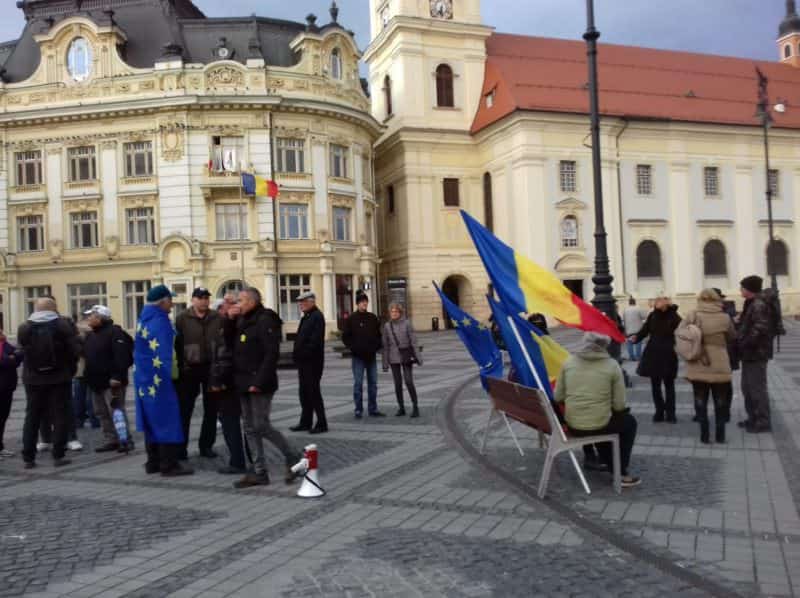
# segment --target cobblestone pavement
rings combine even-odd
[[[615,496],[603,475],[591,475],[592,496],[584,495],[566,457],[558,460],[545,502],[531,497],[543,459],[531,432],[519,429],[526,455],[520,458],[501,428],[495,428],[485,458],[474,450],[487,417],[488,401],[472,378],[475,370],[453,334],[424,335],[426,366],[415,371],[423,411],[420,419],[395,418],[390,377],[381,373],[379,403],[387,419],[353,419],[349,362],[330,352],[323,387],[332,431],[325,436],[286,433],[298,449],[313,439],[320,447],[321,480],[328,493],[320,500],[295,498],[296,487],[279,484],[240,492],[231,487],[232,478],[215,473],[224,456],[215,461],[196,457],[201,408],[195,415],[190,448],[196,475],[176,480],[144,475],[142,448],[127,456],[94,454],[91,450],[101,440],[97,430],[79,430],[87,449],[71,454],[73,465],[55,471],[44,454],[37,470],[22,470],[20,458],[0,460],[0,596],[157,597],[466,596],[787,596],[800,587],[800,522],[795,508],[800,497],[800,412],[794,371],[800,364],[800,330],[793,329],[771,374],[777,427],[774,435],[747,436],[729,428],[729,444],[700,446],[690,414],[688,386],[680,384],[678,425],[652,425],[646,382],[638,378],[630,397],[641,427],[632,465],[644,477],[644,485]],[[285,430],[298,418],[296,373],[281,371],[281,388],[273,408],[276,424]],[[24,401],[19,393],[7,428],[8,448],[19,451]],[[269,453],[275,480],[280,480],[281,456]],[[568,345],[578,337],[568,331],[558,336]],[[216,449],[224,451],[220,433]]]

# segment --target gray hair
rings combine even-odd
[[[244,293],[248,295],[255,303],[259,304],[262,302],[262,298],[261,294],[259,290],[253,287],[246,287],[241,289],[240,293]]]

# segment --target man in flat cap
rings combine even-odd
[[[293,358],[298,368],[299,382],[299,396],[301,407],[301,417],[298,425],[289,429],[293,431],[308,431],[313,434],[326,433],[328,429],[323,400],[320,388],[320,384],[324,366],[325,318],[316,305],[316,297],[311,291],[299,295],[297,300],[303,314],[299,326],[294,343]],[[317,417],[316,425],[312,425],[315,412]]]

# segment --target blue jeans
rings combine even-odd
[[[629,359],[629,360],[634,361],[638,361],[641,359],[642,351],[642,342],[634,343],[628,340],[626,343]]]
[[[85,421],[89,418],[92,428],[100,428],[100,421],[95,415],[93,407],[93,403],[87,392],[87,387],[83,379],[79,378],[74,378],[72,384],[72,401],[73,411],[76,423],[79,427],[83,427]]]
[[[378,412],[377,401],[377,359],[366,361],[353,355],[352,360],[352,368],[354,380],[354,393],[355,413],[360,414],[363,412],[363,382],[365,370],[367,377],[368,401],[368,413],[372,414]]]

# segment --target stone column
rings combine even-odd
[[[331,238],[328,210],[328,165],[327,142],[324,137],[317,135],[311,135],[311,163],[313,167],[312,175],[314,187],[314,230],[309,232],[312,237],[321,237],[314,232],[322,230],[326,231],[325,239]]]
[[[5,324],[6,330],[9,335],[15,336],[18,328],[24,319],[24,306],[21,299],[21,289],[18,287],[10,287],[8,291],[8,310]]]
[[[322,310],[327,322],[335,322],[336,317],[335,304],[335,276],[333,272],[323,272],[323,293]]]
[[[735,169],[735,227],[736,247],[735,258],[738,269],[737,273],[732,272],[730,278],[737,283],[741,278],[764,270],[765,258],[765,246],[762,242],[761,236],[756,234],[759,228],[755,211],[753,176],[753,168],[749,165],[737,165]]]
[[[661,247],[662,269],[664,276],[671,267],[672,281],[664,281],[668,294],[671,286],[676,295],[689,294],[695,294],[697,286],[694,275],[697,260],[693,257],[693,243],[695,224],[691,218],[690,200],[692,196],[689,173],[689,165],[685,163],[673,163],[670,168],[670,195],[669,202],[671,215],[670,219],[671,235],[671,252],[665,247]]]
[[[117,140],[109,140],[101,143],[100,160],[101,185],[102,193],[103,228],[102,232],[104,238],[119,237],[119,222],[117,197],[118,181]],[[124,238],[119,240],[124,243]]]
[[[265,307],[270,308],[276,311],[279,311],[279,304],[277,294],[276,274],[272,272],[265,273],[264,286],[265,291],[264,296],[264,303]]]
[[[355,189],[356,197],[354,214],[353,241],[360,245],[366,244],[367,236],[365,225],[365,216],[363,186],[363,158],[364,148],[357,144],[353,146],[353,178]],[[362,242],[362,234],[364,239]]]
[[[62,147],[49,147],[46,149],[45,178],[47,187],[48,201],[47,228],[48,244],[58,241],[63,243],[63,220],[62,191],[64,183],[64,178],[62,174]]]

